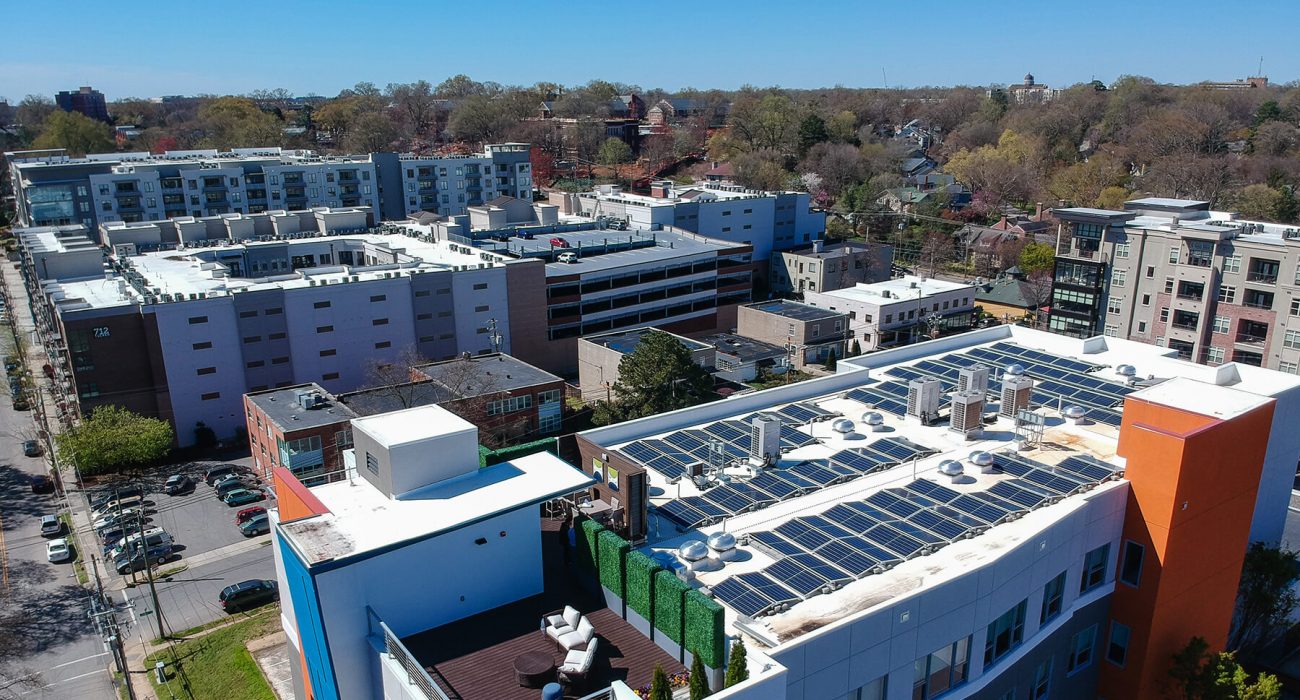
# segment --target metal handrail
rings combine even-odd
[[[431,700],[460,700],[459,696],[454,694],[454,698],[445,693],[424,668],[413,657],[401,641],[384,622],[379,621],[385,640],[385,649],[387,654],[398,662],[407,673],[409,682],[420,689],[425,697]]]

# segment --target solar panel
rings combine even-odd
[[[789,481],[781,478],[770,472],[763,472],[752,479],[748,482],[749,486],[762,491],[777,500],[783,500],[798,494],[801,490]]]
[[[729,485],[711,488],[700,498],[705,501],[714,504],[728,516],[736,515],[755,508],[755,502],[745,493],[741,492]]]
[[[1061,495],[1068,495],[1080,490],[1081,485],[1077,482],[1049,472],[1037,469],[1020,476],[1025,481],[1037,485],[1053,493]]]
[[[929,499],[938,503],[947,503],[959,496],[959,492],[932,481],[921,479],[914,481],[906,486],[907,490],[921,495]]]
[[[813,515],[799,518],[803,523],[824,533],[833,538],[842,539],[854,537],[857,534],[848,530],[831,520],[819,515]]]
[[[872,516],[851,508],[844,504],[839,504],[822,513],[823,517],[851,532],[859,533],[881,522],[884,518],[876,518]],[[889,515],[883,512],[882,515]]]
[[[968,494],[973,498],[1004,510],[1010,513],[1022,513],[1031,509],[1011,501],[1001,498],[986,491],[981,491]]]
[[[697,450],[706,449],[708,444],[703,440],[684,431],[678,431],[662,437],[662,441],[684,452],[693,453]]]
[[[925,509],[909,516],[908,520],[951,541],[963,537],[969,532],[970,528],[957,521],[943,516],[932,510]]]
[[[1017,476],[1021,476],[1042,466],[1040,463],[1020,457],[1017,455],[1005,453],[994,453],[994,464],[1003,472]]]
[[[1031,509],[1038,508],[1047,500],[1047,496],[1038,491],[1027,489],[1017,483],[1019,481],[1014,479],[997,483],[990,487],[989,492],[994,495],[1023,507]]]
[[[902,561],[904,557],[871,541],[861,537],[854,537],[849,539],[837,540],[830,546],[831,550],[838,551],[835,544],[840,544],[859,553],[864,556],[873,560],[880,564],[894,564]],[[822,550],[816,552],[821,555]]]
[[[886,524],[880,524],[863,533],[862,537],[896,554],[902,558],[909,558],[925,547],[924,543],[901,532]]]
[[[791,484],[802,492],[812,491],[820,488],[822,484],[799,474],[787,468],[776,469],[776,468],[764,470],[763,474],[772,476],[778,478]]]
[[[860,450],[855,449],[841,450],[830,457],[830,462],[864,475],[875,471],[885,466],[878,457],[867,454]]]
[[[776,413],[784,419],[797,424],[805,424],[822,415],[820,411],[812,410],[806,406],[801,404],[791,404],[775,411]]]
[[[974,498],[969,494],[963,494],[946,505],[959,512],[970,516],[990,525],[1002,522],[1010,514],[1007,510],[996,506],[982,500]]]
[[[708,520],[708,516],[701,511],[678,499],[657,506],[658,512],[686,529],[691,529]]]
[[[939,535],[908,520],[899,520],[888,523],[890,527],[894,528],[902,533],[928,545],[941,545],[949,543],[949,538]]]
[[[847,571],[827,561],[819,555],[811,553],[801,553],[789,556],[788,559],[805,567],[826,580],[838,586],[853,580],[858,574]]]
[[[912,494],[902,495],[888,491],[881,491],[871,495],[865,499],[866,503],[880,508],[898,518],[906,517],[929,504],[924,502],[919,503],[915,500]]]
[[[829,580],[793,558],[788,557],[777,561],[765,568],[763,572],[779,582],[784,586],[805,598],[817,593],[830,584]]]
[[[735,577],[730,577],[711,588],[715,598],[725,603],[741,614],[751,617],[756,617],[771,609],[775,603]]]
[[[821,460],[807,460],[791,466],[790,471],[813,482],[822,486],[827,486],[841,481],[845,478],[843,473],[827,468]]]
[[[783,424],[781,431],[781,441],[783,445],[793,448],[805,446],[813,444],[818,444],[818,440],[800,431],[796,428],[790,425]]]
[[[816,550],[816,555],[824,559],[839,568],[855,576],[860,577],[872,572],[880,565],[882,560],[874,558],[862,548],[855,548],[844,542],[838,541],[833,541]]]
[[[663,456],[660,452],[649,447],[642,441],[638,441],[627,444],[617,449],[631,459],[643,465],[656,458]]]
[[[863,516],[870,518],[878,522],[883,522],[895,519],[899,516],[872,503],[865,501],[858,501],[854,502],[848,502],[841,504],[845,507]]]
[[[1120,469],[1115,466],[1101,461],[1089,456],[1070,456],[1058,464],[1056,468],[1071,472],[1094,482],[1101,482],[1113,476]]]
[[[813,550],[830,542],[832,538],[824,532],[810,526],[799,518],[795,518],[775,528],[774,532],[808,550]]]
[[[762,508],[774,504],[778,499],[763,490],[756,488],[751,480],[749,481],[735,481],[720,488],[732,489],[739,494],[751,500],[754,504],[751,509]]]
[[[725,422],[719,421],[703,427],[704,432],[726,442],[734,442],[742,439],[747,441],[750,434]]]
[[[920,445],[898,438],[885,438],[874,442],[867,446],[867,449],[880,453],[895,463],[902,463],[916,456],[935,453],[935,451]]]
[[[767,549],[776,554],[790,556],[808,551],[807,550],[774,532],[768,531],[760,531],[749,534],[751,543]]]

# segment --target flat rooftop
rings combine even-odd
[[[558,234],[551,236],[540,235],[522,244],[524,250],[550,251],[554,253],[573,252],[578,256],[575,263],[552,262],[547,264],[546,272],[548,276],[574,275],[674,260],[711,257],[719,251],[741,247],[738,243],[712,240],[699,235],[662,231],[632,230],[626,231],[597,230]],[[616,245],[631,241],[635,247],[610,250],[606,247],[607,243]],[[570,247],[551,247],[550,238],[563,238]],[[512,252],[519,254],[518,249],[512,248]]]
[[[249,401],[262,410],[273,423],[285,432],[314,428],[356,418],[357,414],[352,409],[333,398],[330,394],[314,382],[294,386],[268,390],[248,394]],[[320,397],[319,403],[313,403],[311,408],[307,408],[299,397],[304,394]]]
[[[360,477],[314,487],[310,490],[330,512],[326,514],[281,524],[281,532],[309,565],[361,555],[381,548],[416,541],[461,528],[467,524],[573,492],[591,485],[593,480],[554,455],[544,451],[480,469],[470,474],[438,482],[404,496],[401,500],[390,498]],[[409,421],[395,423],[386,415],[385,437],[404,442],[430,430],[421,411],[411,411]],[[352,451],[345,452],[345,462],[354,462]],[[428,455],[427,459],[438,459],[438,455]],[[377,417],[357,421],[374,421]]]
[[[713,346],[718,352],[736,357],[742,363],[753,362],[785,356],[787,351],[779,346],[761,341],[729,333],[716,333],[698,339],[704,343]]]
[[[1184,362],[1165,348],[1111,338],[1076,339],[1018,327],[1000,326],[842,361],[839,374],[586,432],[583,437],[646,466],[651,495],[646,554],[669,560],[681,544],[724,531],[737,536],[742,556],[715,570],[696,571],[696,585],[708,586],[731,623],[770,647],[979,567],[1104,494],[1123,487],[1124,459],[1115,456],[1123,401],[1129,396],[1202,414],[1208,420],[1231,417],[1267,403],[1268,397],[1300,387],[1300,377],[1234,364],[1210,367]],[[1017,363],[1036,381],[1030,407],[1044,425],[1041,439],[1017,451],[1015,426],[1005,418],[988,422],[973,440],[949,429],[946,413],[960,368],[979,364],[991,368],[985,415],[995,412],[1004,368]],[[775,464],[756,473],[746,465],[751,419],[760,413],[781,418],[781,457]],[[906,414],[908,380],[930,377],[941,383],[940,421],[928,425]],[[693,464],[707,464],[712,449],[725,454],[720,467],[705,467],[704,488],[689,476]],[[1067,405],[1083,405],[1087,417],[1077,424],[1060,412]],[[985,470],[971,462],[973,452],[988,452],[994,464]],[[1141,380],[1130,384],[1116,368],[1132,364]],[[939,470],[950,459],[964,466],[958,478]],[[872,412],[880,418],[878,428],[865,419]]]
[[[848,241],[824,244],[819,251],[810,246],[788,250],[782,252],[795,255],[820,259],[834,258],[867,251],[871,248],[865,244]]]
[[[842,317],[847,313],[839,312],[781,299],[753,303],[746,306],[755,310],[795,320],[806,322]]]
[[[446,388],[450,398],[459,399],[526,388],[544,384],[563,381],[560,377],[504,353],[494,353],[419,365],[412,368],[429,376],[432,381]]]
[[[424,380],[358,390],[337,395],[338,401],[349,407],[360,416],[371,416],[412,407],[431,405],[446,401],[452,398],[449,392],[443,387],[429,380]]]
[[[973,296],[975,289],[973,284],[907,275],[903,277],[875,283],[859,283],[851,287],[824,292],[822,294],[851,301],[886,304],[909,300],[914,301],[919,297],[923,298],[935,294],[969,289]]]
[[[643,336],[650,332],[658,332],[670,334],[692,352],[708,349],[711,345],[652,327],[644,327],[618,331],[583,337],[582,340],[602,346],[623,354],[631,353],[639,344]]]

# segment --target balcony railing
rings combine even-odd
[[[1250,272],[1247,277],[1247,281],[1252,282],[1256,282],[1270,284],[1277,283],[1278,275],[1275,273],[1255,272]]]
[[[1273,303],[1271,299],[1266,301],[1262,300],[1251,300],[1247,299],[1242,301],[1242,305],[1249,308],[1272,309]]]
[[[1198,294],[1189,294],[1180,292],[1175,297],[1182,300],[1201,301],[1202,296]]]
[[[1176,329],[1193,331],[1196,330],[1196,323],[1186,323],[1174,322],[1170,325]]]
[[[424,696],[430,700],[460,700],[458,695],[453,698],[448,696],[417,661],[412,656],[400,640],[384,622],[380,621],[385,640],[386,653],[397,662],[406,672],[410,683],[421,690]]]
[[[1236,337],[1236,342],[1246,344],[1262,344],[1266,342],[1266,336],[1262,335],[1258,335],[1239,333]]]

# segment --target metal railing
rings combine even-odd
[[[1173,328],[1183,330],[1189,330],[1193,331],[1196,330],[1197,324],[1195,323],[1184,323],[1174,322],[1170,324]]]
[[[415,660],[400,640],[384,622],[378,622],[384,634],[386,654],[398,662],[407,673],[409,682],[420,689],[425,697],[431,700],[460,700],[460,696],[453,691],[450,696],[433,679],[425,669]]]
[[[1247,276],[1247,281],[1273,284],[1277,282],[1278,276],[1276,273],[1250,272]]]
[[[615,697],[612,688],[606,688],[592,693],[581,698],[578,700],[614,700]]]
[[[1263,344],[1266,340],[1266,336],[1262,336],[1249,334],[1238,334],[1234,342],[1246,344]]]

